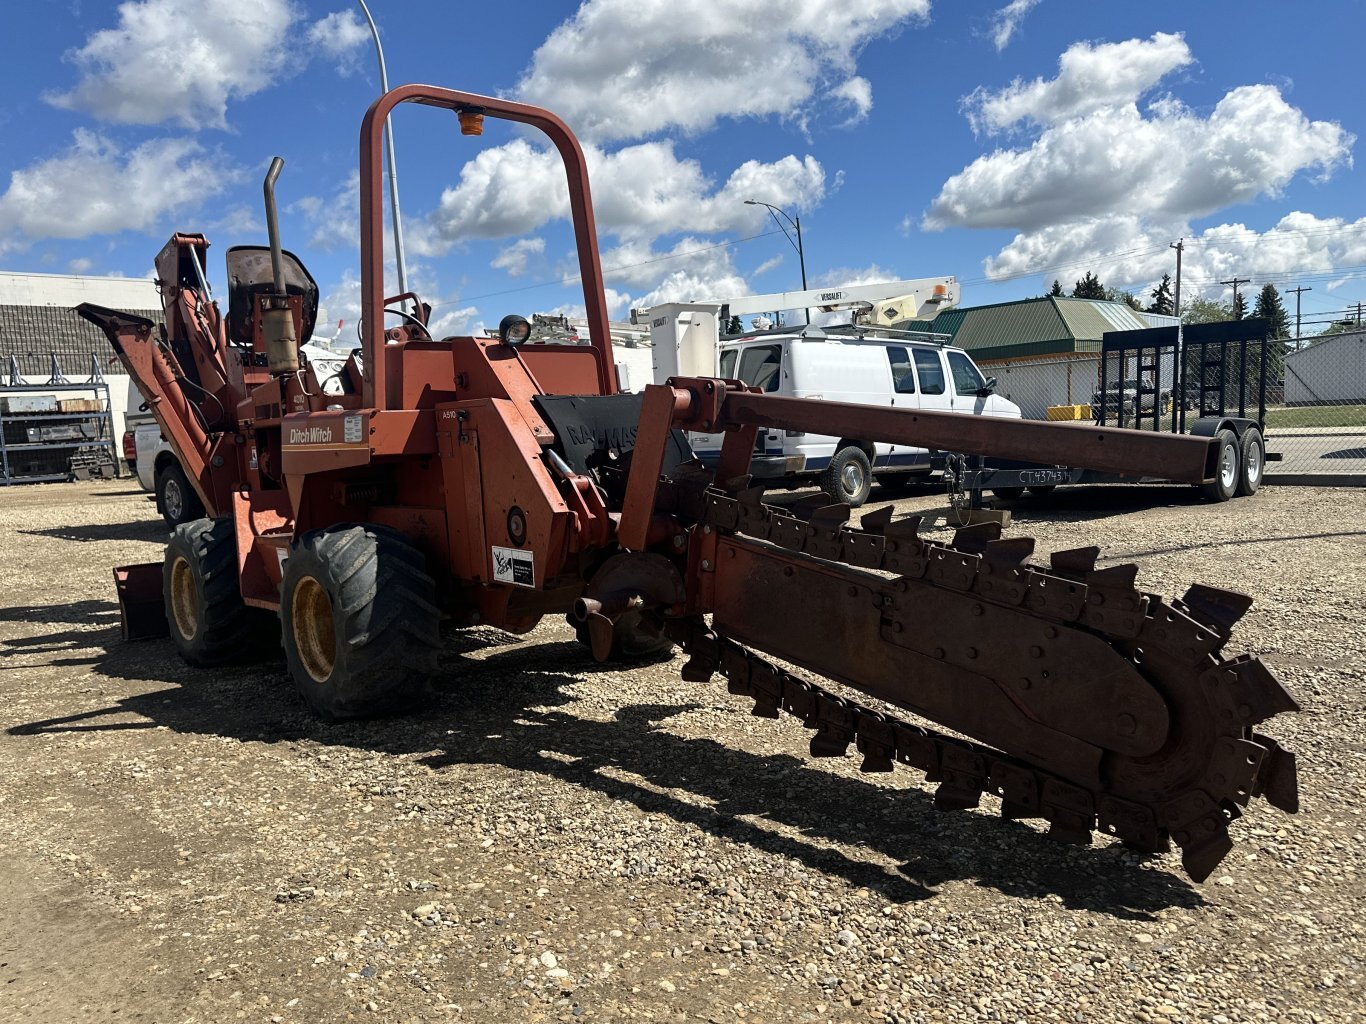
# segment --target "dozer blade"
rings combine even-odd
[[[1029,563],[1032,540],[1000,537],[997,529],[963,529],[947,547],[920,539],[915,521],[894,522],[887,511],[866,514],[857,530],[835,515],[797,517],[749,498],[743,505],[715,490],[708,493],[706,523],[716,531],[710,627],[696,614],[672,620],[668,630],[690,656],[690,678],[721,671],[731,692],[755,699],[755,714],[793,713],[814,730],[813,756],[838,756],[855,744],[867,771],[884,771],[895,761],[917,768],[938,785],[934,803],[945,811],[974,808],[984,793],[1000,797],[1003,816],[1045,820],[1054,839],[1088,845],[1095,830],[1151,854],[1179,845],[1186,872],[1202,881],[1232,848],[1228,827],[1258,795],[1288,813],[1298,809],[1295,757],[1251,728],[1298,704],[1259,660],[1248,656],[1225,657],[1221,648],[1249,600],[1228,592],[1197,586],[1172,603],[1135,589],[1136,566],[1097,568],[1095,548],[1056,553],[1046,569]],[[870,707],[765,660],[763,654],[811,671],[884,703]],[[889,704],[960,734],[939,733],[887,713]]]

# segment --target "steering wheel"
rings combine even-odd
[[[434,340],[425,324],[415,316],[401,309],[390,306],[385,306],[382,313],[397,315],[410,322],[420,330],[422,338],[418,340]]]

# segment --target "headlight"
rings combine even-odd
[[[514,314],[509,314],[501,320],[499,328],[499,338],[502,343],[513,346],[519,346],[528,339],[531,331],[531,325],[524,317]]]

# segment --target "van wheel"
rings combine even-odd
[[[820,487],[828,494],[853,508],[861,507],[868,499],[872,483],[871,465],[867,456],[861,449],[854,447],[844,447],[837,452],[820,477]]]
[[[1240,444],[1240,467],[1238,476],[1237,491],[1238,496],[1250,496],[1256,493],[1262,482],[1265,463],[1265,443],[1260,431],[1251,427],[1245,431]]]
[[[1241,452],[1238,438],[1232,430],[1225,429],[1218,432],[1216,436],[1219,443],[1219,453],[1216,465],[1216,477],[1210,482],[1199,486],[1202,494],[1208,501],[1221,502],[1230,500],[1237,492],[1240,475]]]

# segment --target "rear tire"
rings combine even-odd
[[[1265,442],[1259,430],[1251,426],[1244,433],[1240,443],[1240,467],[1238,477],[1237,496],[1250,496],[1256,493],[1262,483],[1265,466]]]
[[[426,570],[424,556],[399,532],[370,524],[346,524],[311,532],[298,541],[284,567],[281,609],[282,640],[289,669],[306,703],[321,716],[334,720],[368,717],[406,709],[422,694],[438,667],[440,618],[433,579]]]
[[[168,542],[163,570],[163,596],[171,637],[182,658],[191,665],[204,667],[244,661],[270,647],[259,642],[274,630],[270,615],[245,605],[240,595],[235,531],[231,519],[200,519],[177,526]]]
[[[178,462],[171,461],[156,476],[155,486],[157,507],[169,527],[173,530],[181,524],[204,518],[206,512],[205,507]]]
[[[868,457],[861,449],[850,446],[839,449],[819,478],[820,487],[837,501],[847,503],[852,508],[860,507],[868,500],[872,484],[872,469]]]
[[[1219,443],[1219,454],[1216,466],[1216,475],[1213,481],[1200,485],[1200,490],[1205,499],[1214,502],[1224,502],[1230,500],[1237,492],[1240,474],[1240,448],[1238,438],[1232,430],[1224,429],[1215,435]]]

